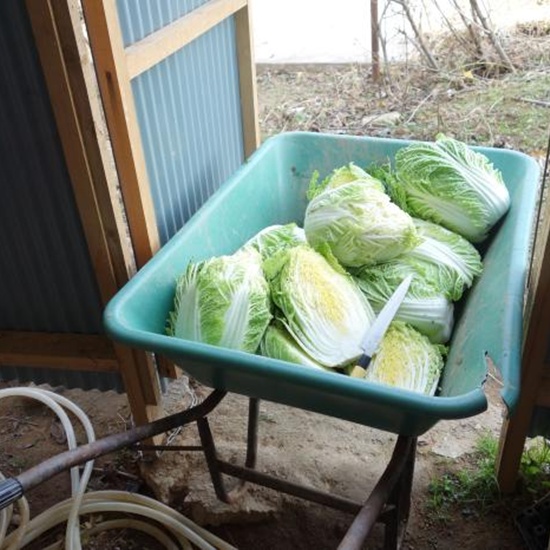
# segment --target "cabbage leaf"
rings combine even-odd
[[[461,236],[437,224],[419,219],[414,219],[415,225],[419,234],[423,240],[419,245],[402,256],[401,259],[416,266],[418,272],[430,281],[445,294],[448,299],[456,301],[462,297],[465,288],[470,288],[475,278],[482,274],[483,266],[480,254],[470,242]]]
[[[269,258],[278,251],[288,247],[307,243],[304,230],[295,223],[289,223],[287,224],[277,224],[266,227],[260,231],[245,243],[242,248],[251,247],[261,253],[263,259]]]
[[[298,344],[286,329],[282,323],[278,322],[272,322],[267,329],[260,344],[259,350],[261,355],[272,358],[324,370],[330,370],[323,366],[308,355]]]
[[[438,286],[438,281],[429,279],[426,273],[421,272],[417,263],[404,261],[405,255],[389,262],[353,271],[356,281],[376,313],[380,311],[406,276],[412,274],[413,278],[410,287],[395,316],[395,320],[406,322],[428,337],[434,343],[441,344],[447,342],[450,338],[454,322],[454,307],[452,302]]]
[[[348,164],[337,168],[329,175],[323,181],[319,182],[319,172],[315,170],[311,178],[307,196],[310,201],[322,192],[338,187],[345,184],[357,181],[361,181],[383,192],[385,189],[383,183],[352,162]]]

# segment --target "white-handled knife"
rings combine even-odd
[[[394,318],[403,300],[407,293],[413,277],[413,275],[408,275],[399,285],[381,310],[376,318],[365,334],[361,347],[363,351],[363,355],[358,360],[357,365],[365,369],[368,367],[387,329]]]

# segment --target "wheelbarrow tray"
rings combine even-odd
[[[488,355],[500,373],[502,381],[502,397],[509,410],[514,408],[519,394],[524,292],[529,262],[530,243],[539,185],[539,166],[533,159],[519,152],[492,148],[475,148],[487,156],[502,173],[511,196],[511,209],[493,232],[483,250],[484,272],[458,306],[454,330],[438,396],[428,396],[256,355],[167,336],[165,332],[166,318],[172,307],[176,280],[190,262],[235,252],[243,243],[267,225],[295,222],[301,226],[307,202],[306,193],[312,172],[317,169],[323,177],[337,167],[352,162],[360,166],[392,161],[397,150],[412,141],[367,137],[356,137],[291,131],[268,139],[250,158],[116,295],[105,308],[104,321],[107,332],[114,340],[166,356],[197,380],[206,386],[288,405],[348,420],[397,434],[416,436],[425,432],[440,420],[469,417],[484,411],[488,405],[483,388],[487,375]]]

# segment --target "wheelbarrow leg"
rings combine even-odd
[[[340,550],[360,550],[377,522],[382,520],[389,522],[386,532],[385,550],[392,549],[398,549],[400,524],[406,524],[405,517],[409,509],[410,489],[414,459],[415,438],[399,435],[391,459],[384,472],[379,479],[370,495],[355,518],[337,549]],[[388,508],[392,495],[399,505]],[[383,517],[395,512],[395,516]]]
[[[385,533],[384,550],[397,550],[401,547],[405,533],[410,511],[410,504],[416,452],[416,437],[411,442],[406,460],[401,475],[388,500],[388,509],[385,526]]]
[[[244,485],[244,480],[239,480],[238,485],[230,491],[227,491],[219,465],[220,462],[218,458],[214,441],[207,417],[197,420],[197,425],[205,457],[211,478],[217,498],[223,502],[230,503],[237,499]],[[259,414],[259,399],[255,398],[249,398],[249,408],[247,432],[247,443],[245,463],[246,468],[254,469],[256,464],[258,439],[257,433]]]
[[[249,409],[247,435],[247,448],[245,464],[246,468],[255,468],[256,464],[258,441],[258,435],[257,437],[258,430],[259,410],[260,400],[256,398],[249,398]]]
[[[217,498],[223,502],[228,503],[230,502],[229,496],[224,484],[222,476],[218,466],[218,459],[212,433],[206,416],[196,421],[200,438],[208,468]]]

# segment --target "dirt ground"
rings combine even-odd
[[[544,24],[518,30],[518,36],[507,44],[522,72],[494,76],[494,65],[465,70],[454,66],[436,76],[413,64],[390,69],[376,86],[370,79],[368,66],[324,67],[258,67],[258,89],[262,137],[290,129],[425,139],[431,139],[442,130],[468,142],[520,149],[541,159],[546,145],[550,99],[549,26]],[[152,462],[129,448],[98,460],[89,489],[117,488],[148,493],[176,508],[242,550],[322,550],[335,548],[350,524],[351,516],[250,485],[239,502],[229,507],[216,500],[201,453],[165,452]],[[483,436],[499,437],[503,412],[498,396],[498,381],[487,379],[488,410],[479,416],[451,422],[443,421],[419,438],[413,487],[411,512],[403,549],[410,550],[457,549],[480,550],[520,550],[527,548],[514,522],[515,514],[530,502],[500,505],[481,511],[473,504],[461,504],[441,513],[431,507],[430,483],[446,474],[475,466],[472,455],[477,441]],[[396,437],[390,433],[267,402],[261,406],[259,440],[259,469],[304,484],[359,500],[367,495],[389,459]],[[50,412],[28,400],[0,400],[0,470],[5,476],[14,475],[65,449],[66,443],[59,425]],[[131,422],[125,395],[53,388],[81,406],[92,421],[98,437],[124,430]],[[211,415],[212,429],[222,457],[242,462],[245,445],[246,398],[231,394]],[[68,475],[61,474],[28,494],[33,516],[69,494]],[[168,385],[164,408],[171,413],[189,405],[191,397],[202,398],[207,390],[189,383],[185,377]],[[156,550],[157,546],[126,530],[116,537],[88,543],[88,548],[108,550],[138,548]],[[171,444],[189,445],[197,441],[196,428],[189,426],[170,436]],[[378,530],[365,548],[380,549],[382,542]]]
[[[153,463],[131,450],[126,449],[97,460],[89,490],[112,488],[143,492],[171,505],[241,550],[335,549],[352,521],[350,515],[250,484],[237,504],[225,505],[216,499],[202,453],[164,452]],[[395,441],[394,435],[367,427],[263,401],[260,412],[258,470],[361,502],[368,495],[389,460]],[[465,467],[478,439],[489,434],[498,437],[502,414],[498,393],[498,382],[489,377],[486,389],[490,405],[485,413],[468,419],[441,422],[419,438],[413,486],[411,514],[403,546],[404,550],[467,549],[520,550],[525,547],[521,536],[514,524],[513,512],[503,513],[501,508],[481,514],[474,507],[458,509],[441,517],[430,508],[429,483],[441,475]],[[0,401],[0,470],[6,475],[13,475],[63,450],[66,444],[61,428],[51,412],[28,399],[10,398]],[[209,417],[220,457],[242,464],[245,450],[247,398],[229,394]],[[124,394],[56,388],[58,392],[78,404],[91,419],[98,437],[123,430],[130,417]],[[61,474],[28,493],[32,517],[69,495],[69,475]],[[165,397],[166,413],[175,412],[189,405],[191,398],[201,399],[208,393],[208,389],[187,382],[185,377],[170,384]],[[157,549],[156,545],[129,531],[115,538],[107,538],[91,549],[127,549],[138,543],[144,548]],[[198,444],[198,437],[195,425],[189,425],[169,438],[172,445]],[[381,528],[377,528],[365,548],[378,550],[383,544]]]

